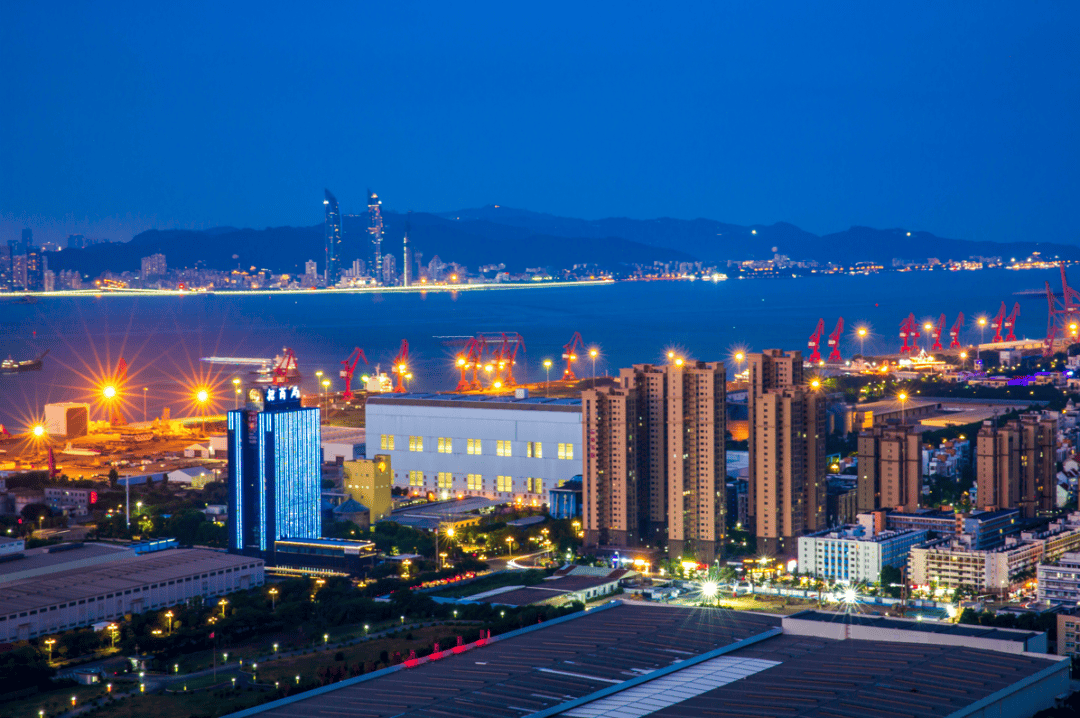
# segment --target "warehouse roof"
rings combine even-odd
[[[33,577],[19,579],[0,584],[0,617],[13,613],[38,609],[72,601],[96,597],[206,572],[233,569],[256,564],[263,564],[262,560],[203,549],[172,549],[164,551],[138,555],[130,551],[123,559],[90,566],[81,566]]]
[[[15,558],[0,563],[0,584],[19,579],[37,575],[42,575],[69,568],[74,565],[83,566],[122,559],[133,553],[127,546],[95,543],[67,543],[24,550],[22,558]]]
[[[457,394],[444,394],[418,393],[416,394],[403,394],[371,396],[367,399],[367,405],[407,405],[452,408],[479,408],[560,411],[581,413],[581,398],[534,397],[518,398],[509,395]]]
[[[887,629],[895,629],[925,633],[943,634],[1025,643],[1030,639],[1037,636],[1041,633],[1014,629],[1003,629],[965,624],[956,624],[934,621],[918,621],[894,619],[882,616],[851,614],[844,617],[844,622],[856,625]],[[791,615],[793,619],[833,623],[837,621],[837,614],[808,610]]]
[[[912,716],[916,718],[944,716],[995,698],[995,694],[1060,672],[1066,664],[1032,654],[1009,654],[952,646],[931,646],[782,635],[778,618],[749,613],[616,603],[501,636],[484,647],[409,668],[391,668],[235,714],[236,718],[258,714],[283,718],[318,718],[326,716],[457,718],[513,718],[564,715],[579,718],[655,716],[687,718],[691,716]]]

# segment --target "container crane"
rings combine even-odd
[[[501,344],[498,351],[499,354],[498,367],[496,374],[497,381],[499,377],[499,371],[505,369],[505,377],[502,381],[504,386],[514,386],[516,381],[513,375],[513,367],[516,363],[516,355],[519,349],[525,350],[524,340],[520,334],[515,332],[509,335],[503,333]]]
[[[1068,312],[1069,300],[1067,296],[1063,297],[1063,306],[1059,306],[1049,282],[1047,280],[1045,287],[1048,303],[1048,315],[1047,334],[1043,344],[1042,358],[1052,358],[1054,351],[1054,345],[1057,338],[1058,327],[1063,318],[1068,323]],[[1064,271],[1062,267],[1062,276],[1064,282]]]
[[[1016,302],[1010,314],[1006,317],[1003,325],[1007,332],[1005,337],[1005,341],[1016,341],[1016,337],[1014,332],[1016,320],[1020,313],[1020,306],[1019,302]]]
[[[566,360],[566,367],[563,374],[563,381],[576,381],[577,378],[572,369],[573,362],[577,360],[579,352],[584,351],[584,342],[579,332],[574,332],[570,342],[564,345],[563,350],[562,358]]]
[[[1001,331],[1005,320],[1006,306],[1005,302],[1002,301],[999,311],[991,325],[995,332],[993,340],[994,343],[999,343],[1003,341],[1003,339]]]
[[[455,365],[462,373],[456,391],[464,391],[479,388],[479,382],[477,378],[477,372],[482,361],[484,350],[484,343],[482,337],[471,337],[466,344],[463,351],[457,355]],[[468,376],[471,369],[473,375],[471,383]]]
[[[393,361],[392,372],[397,375],[397,381],[394,389],[394,393],[405,393],[406,389],[404,385],[404,380],[408,372],[409,352],[409,347],[407,339],[402,339],[401,345],[398,353]]]
[[[288,348],[283,348],[282,353],[273,369],[272,376],[272,384],[276,386],[281,386],[286,385],[291,377],[295,377],[298,373],[296,356],[292,349]]]
[[[345,402],[351,402],[354,397],[351,387],[351,383],[355,369],[361,358],[367,364],[369,363],[364,352],[361,348],[356,347],[348,357],[341,362],[343,368],[340,371],[339,376],[344,379],[345,389],[343,396]]]
[[[962,347],[959,338],[961,328],[964,326],[965,320],[963,312],[960,312],[956,321],[952,326],[949,333],[950,335],[950,349],[956,349]]]
[[[944,332],[945,329],[946,315],[942,312],[936,325],[931,329],[931,338],[934,340],[931,348],[932,351],[940,351],[944,349],[941,343],[941,336]]]
[[[903,344],[900,350],[900,354],[917,353],[917,340],[920,336],[914,314],[909,312],[909,316],[901,322],[899,336],[903,339]]]
[[[819,350],[822,336],[824,333],[824,323],[823,319],[819,319],[815,330],[810,336],[808,342],[808,347],[811,351],[808,360],[811,363],[816,364],[821,362],[821,358]]]
[[[831,349],[828,360],[831,363],[842,363],[843,360],[839,351],[839,345],[844,325],[844,319],[840,317],[833,331],[829,336],[828,341],[828,345]]]

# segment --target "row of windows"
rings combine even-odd
[[[495,492],[514,492],[514,479],[510,476],[498,475],[495,481]],[[544,490],[544,483],[542,478],[534,478],[530,477],[525,479],[525,491],[529,493],[542,494]],[[449,472],[438,472],[436,476],[436,488],[443,489],[453,489],[453,474]],[[465,476],[467,489],[479,491],[484,489],[484,482],[482,474],[469,474]],[[424,471],[414,470],[408,473],[410,487],[424,487],[425,478]]]
[[[543,451],[542,442],[526,442],[526,458],[543,458]],[[502,457],[512,457],[512,442],[508,440],[496,440],[496,455]],[[559,459],[566,460],[574,460],[573,443],[559,443],[557,453]],[[453,453],[453,440],[449,437],[437,437],[437,452],[442,453]],[[395,435],[381,434],[380,439],[380,450],[391,451],[395,449]],[[423,436],[409,436],[409,452],[424,452]],[[467,454],[472,455],[482,455],[481,439],[467,439]]]

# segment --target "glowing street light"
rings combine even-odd
[[[168,621],[168,635],[171,635],[171,632],[174,613],[170,610],[164,614]]]
[[[865,357],[865,341],[868,331],[865,326],[861,326],[856,329],[856,333],[859,339],[860,343],[860,355]]]
[[[218,605],[221,609],[221,614],[223,619],[225,616],[225,610],[228,603],[227,599],[223,598],[218,602]]]
[[[273,587],[269,589],[269,594],[272,600],[272,611],[276,610],[276,597],[278,594],[278,590]]]
[[[988,322],[987,317],[981,316],[977,318],[977,323],[980,328],[980,345],[985,343],[985,329]]]
[[[44,642],[47,647],[49,652],[48,655],[48,662],[51,663],[52,657],[53,646],[56,644],[56,640],[52,638],[47,638]]]
[[[239,398],[241,393],[241,387],[240,389],[241,380],[239,377],[235,377],[231,380],[235,390],[234,403],[234,409],[238,409],[239,402]]]
[[[110,400],[114,399],[117,395],[117,391],[115,386],[111,385],[106,385],[102,390],[102,394],[105,399]]]
[[[514,541],[513,537],[508,537],[506,538],[506,542],[508,545],[508,553],[512,553],[512,548]]]
[[[323,388],[323,395],[324,403],[327,404],[327,411],[329,408],[327,397],[327,393],[332,381],[328,379],[323,379],[321,383]]]
[[[39,439],[44,437],[46,433],[45,427],[41,424],[37,424],[32,427],[32,433],[34,437]]]
[[[545,396],[549,395],[550,370],[552,365],[552,361],[550,359],[546,359],[542,362],[546,372],[545,389]]]
[[[908,395],[904,392],[900,392],[898,396],[899,401],[901,402],[902,414],[902,420],[901,424],[904,425],[905,423],[905,418],[906,400],[908,399]]]
[[[589,354],[592,365],[592,384],[595,389],[596,367],[596,360],[599,354],[598,349],[594,348],[589,348]]]

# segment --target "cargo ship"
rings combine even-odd
[[[8,358],[0,362],[0,373],[8,374],[42,370],[43,360],[48,351],[48,349],[35,359],[18,361],[9,356]]]

